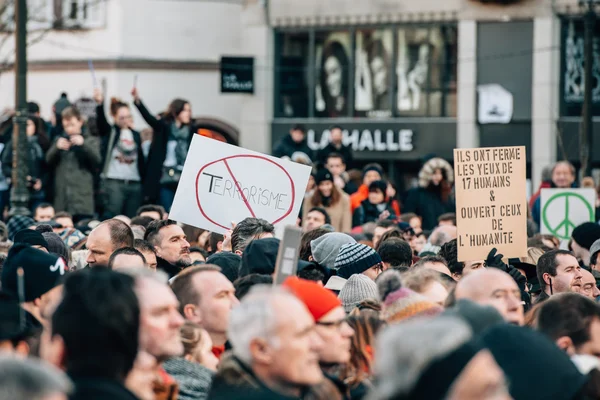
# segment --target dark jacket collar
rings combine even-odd
[[[103,400],[107,399],[116,400],[138,400],[138,397],[128,390],[122,383],[104,378],[87,378],[71,376],[74,386],[74,392],[69,398],[69,400]]]
[[[159,257],[157,257],[157,269],[163,271],[168,274],[169,278],[169,279],[177,275],[177,274],[183,269],[173,265],[167,261]]]

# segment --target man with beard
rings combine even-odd
[[[156,400],[177,400],[177,384],[173,378],[167,374],[161,364],[171,358],[181,356],[184,351],[180,330],[184,323],[184,319],[179,312],[179,302],[169,287],[166,274],[161,271],[153,271],[141,269],[130,269],[123,271],[135,278],[135,291],[139,304],[140,316],[139,337],[139,350],[144,351],[154,357],[158,363],[157,378],[153,386]]]
[[[190,245],[182,228],[178,226],[176,222],[172,220],[156,220],[149,224],[145,234],[144,240],[150,242],[156,251],[157,261],[157,269],[162,270],[168,274],[171,279],[183,269],[193,264],[190,255]]]
[[[537,275],[542,291],[538,299],[538,303],[543,302],[555,294],[567,292],[575,292],[580,293],[582,285],[582,277],[581,268],[577,260],[571,252],[564,250],[553,250],[544,254],[539,258],[537,266]]]

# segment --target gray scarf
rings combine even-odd
[[[177,163],[177,166],[182,166],[184,165],[188,150],[188,143],[190,132],[189,125],[182,125],[179,129],[173,121],[170,129],[169,140],[175,140],[177,143],[175,150],[175,155]]]

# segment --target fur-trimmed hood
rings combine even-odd
[[[428,186],[436,169],[440,169],[444,170],[449,184],[452,184],[454,181],[454,174],[452,166],[445,160],[441,158],[436,157],[431,159],[427,161],[421,169],[419,175],[419,186],[423,188],[429,187]]]

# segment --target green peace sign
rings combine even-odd
[[[566,240],[570,239],[572,231],[576,226],[576,224],[569,220],[570,198],[575,198],[584,204],[589,213],[589,221],[593,221],[595,217],[595,212],[583,196],[577,193],[569,192],[562,192],[554,195],[548,199],[542,211],[542,220],[547,229],[554,235],[561,239]],[[563,197],[564,197],[565,205],[564,218],[558,225],[553,228],[547,218],[547,208],[553,201]],[[560,233],[558,232],[564,232],[564,235]]]

